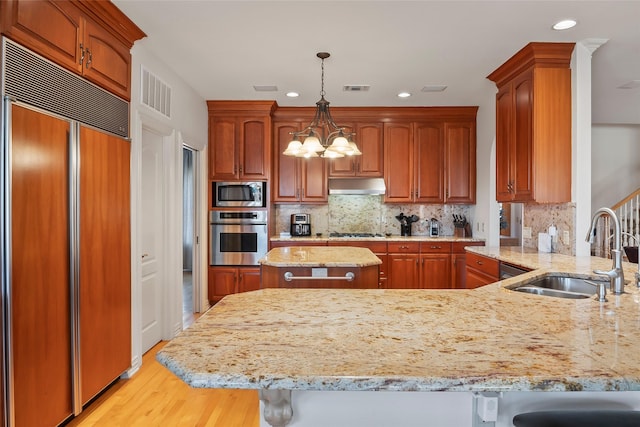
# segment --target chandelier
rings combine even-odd
[[[319,52],[316,56],[321,59],[321,98],[316,104],[316,110],[314,118],[308,126],[299,132],[291,132],[292,138],[283,154],[288,156],[303,157],[314,157],[337,158],[347,155],[360,155],[362,154],[353,140],[355,133],[349,132],[344,128],[337,125],[332,118],[329,109],[329,103],[324,97],[325,93],[324,88],[324,60],[331,55],[326,52]]]

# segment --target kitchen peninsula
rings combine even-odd
[[[590,407],[640,408],[640,327],[639,292],[633,284],[627,284],[623,296],[608,295],[609,302],[601,303],[593,299],[569,300],[509,291],[506,286],[551,272],[572,276],[593,277],[592,269],[608,269],[612,260],[526,252],[516,248],[494,248],[474,247],[469,250],[533,269],[523,275],[472,290],[301,289],[269,289],[228,296],[159,352],[157,360],[193,387],[259,389],[264,411],[263,426],[378,426],[393,425],[414,426],[437,425],[441,427],[510,426],[513,414],[533,408],[556,407],[563,401],[574,407],[588,401]],[[478,422],[475,407],[482,398],[496,398],[499,404],[495,424]],[[625,262],[625,273],[630,279],[638,267]]]
[[[261,289],[274,287],[287,288],[297,287],[302,288],[378,288],[379,265],[383,262],[367,248],[337,246],[329,247],[314,247],[295,246],[289,247],[275,248],[268,252],[266,256],[258,261],[261,265]]]

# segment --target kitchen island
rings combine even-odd
[[[622,296],[608,295],[609,302],[601,303],[593,299],[569,300],[509,291],[505,286],[550,272],[591,278],[593,268],[608,269],[612,261],[593,257],[577,258],[553,254],[533,254],[501,249],[473,248],[487,255],[518,258],[521,265],[537,269],[523,275],[473,290],[291,289],[269,289],[228,296],[160,351],[157,360],[193,387],[260,389],[265,425],[312,426],[330,425],[405,426],[509,426],[513,414],[568,401],[575,406],[587,401],[589,406],[640,408],[640,292],[630,283]],[[498,414],[489,425],[478,420],[479,409],[489,399],[497,399]],[[627,281],[634,275],[636,265],[625,263]]]
[[[302,288],[377,288],[379,280],[379,265],[383,262],[367,248],[334,246],[335,247],[314,247],[295,246],[271,249],[259,262],[261,266],[261,289],[274,287],[287,288],[297,287]]]

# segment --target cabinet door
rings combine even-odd
[[[383,127],[382,123],[361,123],[356,126],[344,126],[349,130],[354,129],[355,134],[354,140],[362,154],[358,156],[347,156],[340,158],[332,159],[329,164],[330,169],[329,174],[330,177],[348,177],[352,176],[373,177],[383,177],[384,162],[383,159]]]
[[[532,132],[533,118],[533,77],[532,72],[527,72],[515,79],[513,83],[514,101],[514,132],[510,147],[513,153],[512,164],[512,177],[513,181],[514,201],[528,201],[533,200],[533,136]]]
[[[273,154],[274,162],[274,166],[272,184],[272,200],[275,202],[298,202],[300,197],[300,174],[299,170],[300,164],[300,159],[282,154],[286,149],[292,138],[291,132],[297,132],[300,128],[299,123],[274,123],[274,128],[275,150]]]
[[[389,254],[388,259],[389,279],[388,277],[387,288],[396,289],[416,289],[420,288],[419,275],[419,260],[420,256],[417,254]]]
[[[80,12],[71,2],[51,1],[34,1],[2,0],[0,4],[0,20],[3,33],[8,35],[14,40],[47,58],[79,74],[82,72],[82,66],[80,46],[82,42],[83,32],[81,26]]]
[[[69,160],[68,136],[70,129],[69,122],[13,105],[11,132],[11,262],[11,323],[14,385],[13,390],[15,426],[57,425],[72,414],[71,333],[69,278],[69,196],[68,192]]]
[[[466,289],[472,289],[496,282],[495,278],[478,270],[476,270],[467,266],[466,271]]]
[[[302,158],[298,160],[301,162],[300,172],[301,174],[301,194],[300,201],[304,203],[326,203],[328,200],[328,189],[327,187],[328,179],[327,175],[328,171],[326,158]]]
[[[80,138],[80,303],[81,396],[83,405],[124,372],[131,365],[131,309],[130,222],[130,143],[126,140],[81,126]]]
[[[130,79],[131,55],[128,47],[122,43],[104,28],[88,18],[85,19],[83,43],[84,51],[84,65],[83,76],[109,91],[127,100],[130,100]]]
[[[496,200],[500,202],[510,202],[513,198],[512,183],[512,174],[511,143],[513,136],[512,118],[514,113],[512,92],[509,84],[500,89],[496,97]]]
[[[236,133],[236,120],[233,118],[219,118],[209,117],[209,173],[210,179],[221,180],[227,179],[232,180],[238,177]]]
[[[260,179],[269,179],[270,142],[269,133],[265,119],[259,118],[254,119],[245,119],[241,120],[239,140],[241,145],[239,149],[240,162],[239,169],[240,178],[249,180]]]
[[[420,262],[421,273],[420,276],[421,288],[428,289],[447,289],[451,288],[450,269],[451,258],[449,254],[422,254]]]
[[[369,177],[383,177],[384,164],[383,147],[384,138],[383,125],[380,123],[362,123],[357,125],[355,139],[362,154],[353,158],[357,165],[356,170],[358,176]]]
[[[436,123],[418,123],[414,125],[414,149],[415,171],[415,180],[416,201],[427,203],[444,203],[444,152],[443,129],[442,124]]]
[[[454,253],[451,256],[451,287],[454,289],[466,289],[466,254]]]
[[[476,198],[476,147],[475,124],[471,122],[463,122],[461,123],[445,123],[445,190],[445,203],[475,204]]]
[[[237,292],[244,292],[256,290],[260,289],[260,268],[238,268],[238,288]]]
[[[208,298],[211,303],[216,303],[226,296],[236,292],[237,268],[229,267],[209,267],[208,284]]]
[[[412,130],[410,124],[389,123],[384,125],[384,172],[386,188],[385,202],[411,202],[413,199],[413,177],[412,140]]]

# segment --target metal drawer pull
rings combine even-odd
[[[327,277],[305,276],[294,276],[292,272],[285,272],[284,277],[285,281],[302,280],[340,280],[353,281],[356,275],[352,272],[347,272],[344,277],[339,276],[331,277]]]

